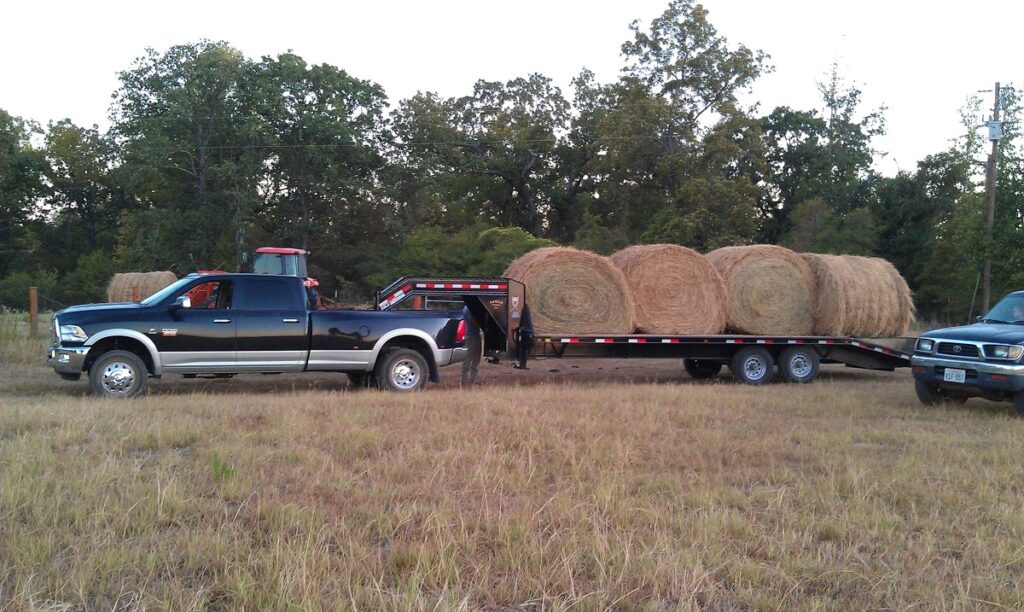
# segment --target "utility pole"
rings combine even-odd
[[[990,285],[991,271],[991,257],[994,223],[997,161],[998,157],[998,143],[1002,135],[1001,124],[999,120],[1001,103],[1000,96],[1000,83],[996,81],[994,92],[994,103],[992,117],[987,123],[991,145],[991,152],[988,158],[986,176],[986,188],[987,198],[985,260],[983,271],[983,279],[982,300],[983,314],[987,314],[990,307],[991,289]]]

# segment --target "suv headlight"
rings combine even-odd
[[[933,351],[934,345],[934,341],[930,339],[924,338],[919,338],[917,342],[916,349],[918,351],[930,353]]]
[[[63,342],[83,342],[87,340],[88,336],[81,327],[74,325],[60,325],[60,340]]]
[[[1018,360],[1024,352],[1024,347],[1017,345],[986,345],[984,349],[986,357],[994,359],[1009,360]]]

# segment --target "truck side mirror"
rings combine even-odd
[[[175,300],[170,306],[170,310],[177,311],[183,309],[191,309],[191,301],[188,295],[182,295],[175,299]]]

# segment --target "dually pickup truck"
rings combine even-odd
[[[917,341],[911,363],[917,396],[924,405],[945,402],[963,403],[968,397],[983,397],[997,401],[1012,401],[1019,415],[1024,417],[1024,364],[1021,359],[1024,354],[1024,291],[1009,294],[974,324],[934,330],[923,334]]]
[[[411,391],[424,387],[428,380],[439,381],[438,368],[464,361],[468,352],[465,346],[465,324],[461,311],[395,310],[391,311],[311,310],[302,277],[255,274],[191,274],[138,303],[96,304],[70,307],[55,313],[53,320],[54,345],[49,348],[48,363],[63,379],[78,380],[85,372],[93,392],[106,396],[133,397],[146,389],[148,377],[159,377],[168,374],[226,376],[242,373],[273,373],[323,371],[347,373],[355,385],[375,384],[384,389]],[[192,303],[200,295],[202,303]]]

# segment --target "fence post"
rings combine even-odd
[[[29,318],[30,332],[32,336],[38,335],[38,302],[37,287],[29,287],[28,293],[29,303]]]

